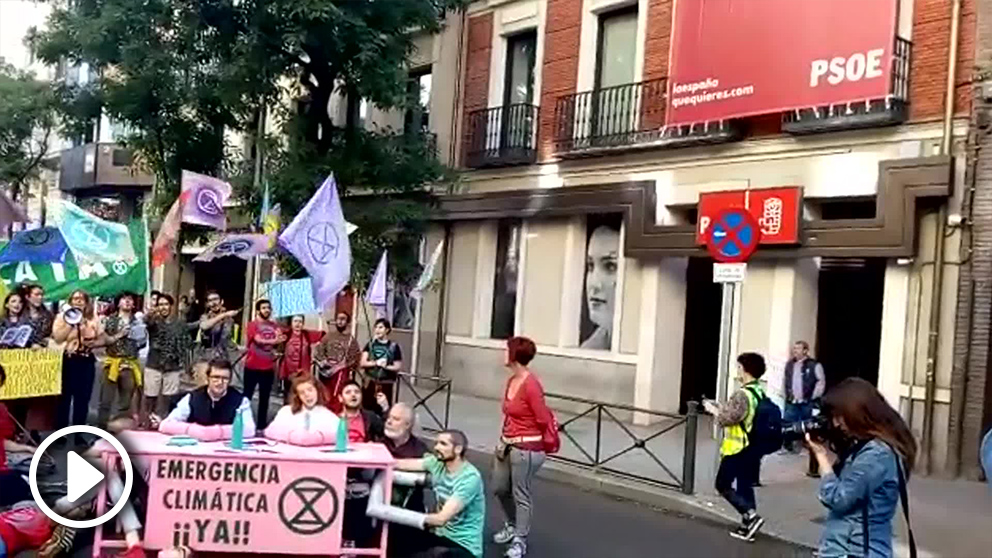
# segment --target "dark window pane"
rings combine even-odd
[[[497,247],[491,332],[491,337],[495,339],[507,339],[514,335],[521,235],[521,220],[509,219],[499,221],[497,236]]]

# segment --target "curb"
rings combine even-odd
[[[674,490],[660,488],[634,483],[613,475],[592,471],[558,461],[552,458],[547,460],[536,476],[542,479],[609,496],[647,506],[664,513],[686,517],[721,526],[735,526],[739,524],[739,519],[695,495],[686,495]],[[766,529],[762,531],[764,535],[790,544],[812,550],[817,549],[807,542],[779,531]],[[492,459],[492,451],[480,448],[472,448],[467,452],[475,458],[487,460]]]

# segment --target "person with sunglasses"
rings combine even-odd
[[[207,377],[207,385],[197,389],[184,396],[168,416],[163,421],[155,415],[151,415],[151,425],[163,433],[173,435],[187,435],[202,441],[212,441],[232,438],[233,424],[238,413],[242,413],[244,426],[243,435],[247,439],[256,435],[256,426],[249,401],[237,390],[230,387],[232,375],[232,366],[228,360],[216,359],[210,362]]]

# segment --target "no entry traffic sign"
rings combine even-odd
[[[729,208],[720,213],[709,228],[707,236],[707,250],[716,261],[724,263],[744,262],[751,256],[758,246],[761,234],[760,227],[756,219],[745,208]]]

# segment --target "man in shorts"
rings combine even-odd
[[[165,417],[169,411],[170,402],[179,392],[182,372],[191,331],[199,326],[196,322],[191,326],[186,324],[185,320],[173,314],[174,300],[170,294],[160,294],[154,307],[150,308],[146,322],[149,334],[149,351],[140,419],[142,426],[146,426],[150,412]]]

